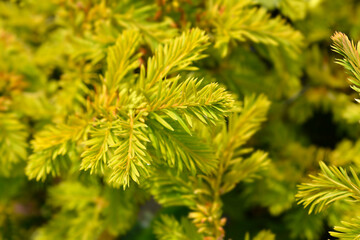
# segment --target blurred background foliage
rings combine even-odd
[[[330,51],[330,37],[334,31],[344,32],[354,39],[360,39],[360,3],[355,0],[178,0],[51,0],[47,1],[25,0],[4,1],[0,2],[0,213],[0,239],[93,239],[95,234],[100,239],[155,239],[166,226],[190,233],[197,232],[186,217],[190,211],[184,207],[162,207],[144,189],[134,185],[125,191],[113,189],[87,173],[72,169],[63,176],[48,179],[44,182],[29,181],[24,170],[32,151],[29,143],[35,134],[50,123],[62,123],[69,116],[82,112],[87,103],[86,95],[100,84],[99,75],[103,73],[108,47],[114,45],[118,35],[127,29],[135,29],[144,36],[139,49],[143,63],[152,54],[159,44],[167,42],[193,26],[207,31],[211,44],[206,51],[207,57],[195,63],[199,70],[188,74],[202,77],[208,82],[219,82],[240,99],[250,94],[265,94],[271,102],[268,119],[247,145],[267,151],[271,162],[260,178],[242,182],[223,196],[223,215],[227,220],[225,227],[226,239],[275,239],[310,239],[330,239],[327,231],[341,219],[349,219],[359,214],[359,209],[354,209],[344,203],[336,203],[323,213],[308,215],[307,210],[296,204],[295,197],[298,183],[306,181],[308,174],[318,172],[319,160],[337,166],[360,165],[360,125],[360,106],[353,101],[356,95],[349,87],[343,69],[334,63],[335,54]],[[153,226],[157,224],[158,231],[153,232]],[[73,162],[80,156],[73,154]]]

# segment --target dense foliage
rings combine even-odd
[[[354,0],[129,0],[2,0],[0,7],[0,239],[56,239],[198,240],[244,239],[251,240],[296,239],[360,239],[360,179],[360,105],[354,100],[360,90],[360,44],[353,43],[345,34],[354,39],[360,39],[360,3]]]

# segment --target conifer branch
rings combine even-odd
[[[31,179],[44,180],[48,174],[55,176],[59,174],[61,169],[62,169],[69,163],[68,155],[75,150],[75,143],[82,139],[87,130],[88,125],[86,121],[78,119],[73,119],[67,124],[60,124],[57,126],[50,126],[37,134],[32,142],[32,146],[35,152],[30,156],[28,164],[25,170],[27,175]]]
[[[245,180],[250,181],[257,177],[258,172],[267,167],[269,163],[268,154],[262,151],[256,151],[249,157],[245,159],[241,158],[232,159],[228,168],[229,170],[224,174],[222,182],[223,182],[221,191],[224,193],[231,191],[236,185],[238,183]]]
[[[162,158],[167,162],[170,167],[175,167],[180,171],[186,169],[190,171],[194,174],[199,170],[204,173],[208,173],[215,168],[217,161],[214,153],[206,143],[192,133],[192,135],[182,129],[182,126],[178,123],[169,118],[165,118],[169,125],[175,127],[176,131],[170,129],[165,126],[154,121],[147,121],[150,128],[149,137],[155,150],[156,154],[160,159]]]
[[[340,167],[334,167],[336,166],[329,167],[324,163],[320,161],[321,172],[318,176],[314,176],[310,175],[312,182],[308,183],[304,183],[298,186],[299,191],[296,196],[299,204],[303,204],[305,207],[310,206],[309,213],[314,212],[312,211],[318,212],[322,211],[325,207],[334,202],[339,200],[348,199],[346,200],[360,201],[360,181],[354,169],[350,167],[351,176],[350,177],[346,170]]]
[[[82,128],[92,125],[89,134],[84,134],[84,129],[63,125],[51,128],[39,134],[35,139],[33,145],[34,153],[31,157],[27,169],[27,173],[30,178],[45,179],[47,174],[57,175],[65,163],[69,153],[77,147],[84,140],[85,149],[81,155],[81,169],[96,173],[105,174],[108,182],[114,186],[128,187],[131,179],[139,184],[140,178],[149,175],[148,166],[152,165],[152,154],[172,167],[176,166],[180,170],[187,169],[194,174],[200,170],[204,173],[208,173],[215,168],[217,161],[211,148],[192,133],[192,119],[197,119],[206,124],[214,124],[224,118],[232,107],[233,99],[224,89],[213,83],[200,87],[202,82],[193,77],[180,82],[181,76],[171,77],[171,75],[185,70],[195,70],[191,63],[204,57],[203,52],[208,44],[208,38],[202,30],[192,29],[164,45],[159,45],[153,57],[149,58],[146,70],[143,64],[139,76],[133,72],[139,66],[137,48],[141,41],[141,34],[137,31],[126,30],[120,35],[115,45],[108,49],[108,69],[103,79],[100,93],[92,92],[88,106],[92,111],[87,114],[86,119],[94,119]]]
[[[237,183],[244,179],[250,179],[255,176],[257,172],[268,164],[267,154],[260,151],[256,152],[250,157],[244,160],[241,156],[245,151],[241,148],[260,127],[261,123],[266,120],[266,116],[270,103],[267,98],[263,95],[256,97],[253,95],[244,99],[243,108],[240,113],[233,113],[229,118],[229,123],[226,127],[224,124],[222,131],[216,137],[218,145],[217,155],[219,158],[219,162],[218,166],[212,175],[204,177],[208,184],[204,186],[203,193],[210,192],[211,203],[206,200],[201,200],[190,214],[197,227],[211,239],[222,239],[224,235],[224,231],[223,227],[227,219],[222,218],[222,204],[220,196],[233,189]]]
[[[88,140],[84,143],[87,147],[81,155],[82,159],[81,165],[81,169],[86,170],[90,169],[90,173],[94,173],[98,171],[101,173],[104,173],[104,170],[108,163],[110,147],[115,144],[114,138],[113,127],[113,123],[109,122],[100,121],[96,123],[95,122],[93,128],[89,132],[90,136]]]
[[[209,5],[209,11],[212,24],[217,38],[216,41],[216,47],[221,47],[233,39],[240,41],[250,40],[256,43],[261,43],[276,46],[283,46],[290,54],[298,53],[303,44],[303,38],[300,32],[295,30],[280,17],[272,18],[265,8],[260,7],[255,7],[253,2],[250,0],[241,1],[231,0],[218,0]]]
[[[223,154],[223,157],[227,158],[233,154],[236,149],[240,147],[245,143],[259,130],[261,125],[266,119],[266,115],[268,110],[270,106],[270,102],[265,95],[261,95],[257,97],[254,95],[244,97],[243,109],[241,110],[240,114],[236,113],[230,115],[229,120],[229,124],[228,131],[224,133],[223,140],[223,148],[219,149],[219,153]]]
[[[160,204],[164,206],[182,206],[195,207],[196,203],[196,196],[194,195],[195,187],[193,182],[181,175],[173,170],[167,170],[159,169],[154,171],[147,180],[145,184],[146,187]]]
[[[126,76],[139,66],[139,54],[135,54],[135,50],[136,51],[140,42],[141,36],[137,31],[131,30],[127,30],[122,33],[117,40],[115,45],[108,49],[108,55],[107,60],[108,68],[105,77],[105,83],[109,91],[114,92],[119,88],[120,84]]]
[[[360,52],[359,54],[360,48],[360,42],[355,46],[354,42],[349,40],[349,39],[344,33],[336,32],[331,38],[333,41],[332,49],[343,57],[343,59],[337,59],[337,63],[343,66],[347,71],[350,76],[349,81],[353,84],[351,88],[360,93]]]
[[[353,219],[352,218],[351,222],[343,221],[341,222],[341,226],[335,226],[334,231],[331,231],[330,234],[331,236],[336,237],[342,240],[359,240],[360,238],[360,218],[358,217]]]
[[[270,104],[266,97],[262,95],[257,97],[253,96],[245,98],[243,109],[240,113],[234,113],[230,115],[229,124],[217,130],[214,144],[217,148],[217,155],[218,161],[210,174],[196,178],[187,178],[181,175],[174,176],[175,173],[167,172],[151,174],[148,188],[155,197],[161,204],[166,206],[181,205],[188,206],[191,210],[190,217],[200,233],[207,237],[206,239],[223,239],[224,235],[224,231],[223,227],[227,219],[222,218],[222,208],[221,195],[231,190],[241,180],[253,178],[259,170],[264,168],[268,163],[267,154],[261,151],[254,152],[249,158],[242,159],[242,154],[250,152],[240,149],[259,128],[261,123],[266,119],[266,114]],[[158,147],[154,144],[154,148],[163,149],[162,154],[174,151],[170,151],[165,147]],[[174,131],[163,126],[162,132],[174,133]],[[170,141],[163,140],[167,144],[175,142],[179,137]],[[190,139],[195,139],[188,134],[184,130],[184,134]],[[174,126],[170,118],[167,118],[169,125]],[[149,129],[154,128],[149,122]],[[154,139],[160,139],[160,136],[155,136]],[[170,155],[171,159],[175,158]]]
[[[108,181],[115,186],[120,186],[121,184],[124,188],[130,185],[130,178],[134,181],[138,183],[141,176],[145,176],[149,173],[146,169],[146,165],[150,165],[151,158],[147,151],[146,143],[150,141],[144,132],[145,132],[146,125],[136,120],[130,113],[128,122],[117,121],[117,128],[114,129],[114,134],[119,138],[112,147],[116,148],[112,157],[109,161],[109,166],[112,170],[111,174]]]
[[[189,64],[205,57],[202,53],[206,48],[208,44],[208,36],[205,35],[205,32],[198,29],[192,29],[192,30],[185,32],[179,37],[176,38],[163,46],[161,44],[155,52],[154,56],[148,59],[146,72],[144,67],[141,69],[140,78],[140,83],[146,91],[151,90],[153,86],[161,81],[168,75],[179,71],[189,70],[193,70],[197,69]]]
[[[200,87],[202,81],[195,78],[189,78],[178,84],[178,78],[173,79],[160,84],[157,93],[152,96],[147,110],[150,112],[160,111],[168,115],[175,120],[179,121],[187,132],[189,130],[184,125],[184,123],[178,115],[191,115],[206,124],[211,123],[213,124],[225,115],[233,102],[231,96],[226,92],[224,88],[219,87],[217,83],[210,83],[201,88]]]
[[[219,146],[217,154],[221,160],[216,177],[216,192],[223,194],[229,191],[239,182],[243,179],[238,172],[251,175],[254,174],[268,164],[267,154],[260,151],[255,153],[249,158],[244,160],[242,156],[243,152],[242,146],[259,130],[260,126],[266,119],[266,115],[270,105],[269,101],[263,94],[257,97],[253,96],[246,96],[244,100],[243,107],[240,113],[232,113],[229,118],[229,123],[226,130],[222,131],[217,137]]]
[[[195,206],[189,214],[189,218],[193,219],[193,222],[198,229],[198,232],[206,236],[205,238],[211,240],[223,239],[225,235],[224,226],[226,222],[226,218],[222,218],[222,203],[220,199],[216,199],[211,202],[204,203],[204,202],[199,203]]]

